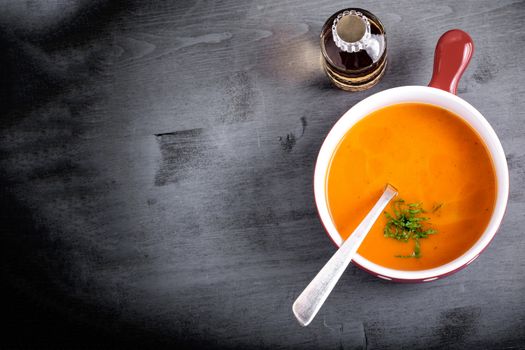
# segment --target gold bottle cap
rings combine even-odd
[[[360,12],[353,10],[346,10],[339,14],[334,20],[332,27],[332,33],[333,39],[337,47],[346,52],[356,52],[365,49],[368,45],[371,34],[370,24],[367,18]]]

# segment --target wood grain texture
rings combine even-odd
[[[318,38],[324,19],[349,3],[328,1],[214,1],[4,0],[0,2],[0,89],[1,271],[5,296],[1,299],[3,314],[8,323],[1,341],[6,348],[298,348],[393,349],[463,348],[525,349],[525,127],[523,51],[525,44],[525,3],[521,1],[396,1],[356,1],[349,5],[368,9],[384,21],[389,41],[389,64],[384,79],[372,90],[351,94],[332,88],[320,69]],[[443,280],[421,285],[401,285],[384,282],[350,266],[310,327],[302,329],[293,318],[290,305],[335,250],[318,220],[312,193],[313,166],[322,140],[342,113],[366,96],[394,86],[427,84],[431,76],[434,46],[441,33],[457,27],[470,33],[477,47],[472,61],[461,81],[458,94],[485,115],[500,137],[508,158],[511,178],[510,200],[504,223],[486,252],[466,269]]]

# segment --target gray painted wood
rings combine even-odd
[[[56,347],[79,348],[110,347],[339,348],[471,348],[516,349],[525,347],[525,215],[525,129],[523,50],[525,43],[525,2],[519,1],[364,2],[302,1],[83,1],[2,0],[0,4],[1,81],[0,176],[2,183],[1,263],[4,317],[9,321],[3,342],[10,347]],[[313,164],[324,137],[341,114],[357,102],[375,92],[401,85],[424,85],[430,80],[434,45],[443,31],[459,27],[472,35],[477,49],[457,92],[486,116],[500,137],[509,160],[511,187],[509,207],[501,230],[484,254],[466,269],[445,279],[427,284],[409,285],[387,283],[350,266],[312,324],[307,329],[299,326],[291,313],[291,303],[335,251],[318,220],[312,194]],[[348,93],[332,88],[319,68],[318,36],[323,22],[330,14],[348,5],[369,9],[385,23],[389,42],[389,66],[381,83],[367,92]]]

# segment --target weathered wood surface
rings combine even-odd
[[[4,0],[0,2],[1,117],[0,122],[1,233],[2,315],[5,320],[1,348],[189,347],[262,348],[459,348],[525,349],[525,125],[523,56],[525,44],[525,1],[353,1],[172,1]],[[394,86],[426,84],[430,78],[435,42],[444,31],[457,27],[470,32],[476,44],[475,56],[460,85],[459,95],[478,108],[497,130],[508,157],[511,177],[510,202],[502,228],[486,252],[467,269],[445,279],[427,284],[402,285],[383,282],[351,266],[309,328],[301,328],[291,315],[291,303],[335,250],[317,218],[312,193],[313,164],[324,136],[342,113],[369,94]],[[351,94],[332,88],[319,69],[318,35],[325,18],[347,5],[367,8],[383,20],[388,32],[390,62],[382,83],[368,91]]]

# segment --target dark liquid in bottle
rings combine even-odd
[[[354,9],[367,17],[370,24],[370,32],[375,41],[383,44],[381,56],[373,58],[366,49],[355,52],[346,52],[339,48],[334,41],[332,30],[332,25],[336,17],[345,10],[340,11],[331,16],[324,25],[321,35],[321,46],[323,58],[323,66],[330,79],[339,87],[345,90],[354,91],[364,90],[371,87],[377,83],[384,72],[386,65],[386,34],[380,21],[372,14],[366,10],[358,9]]]

